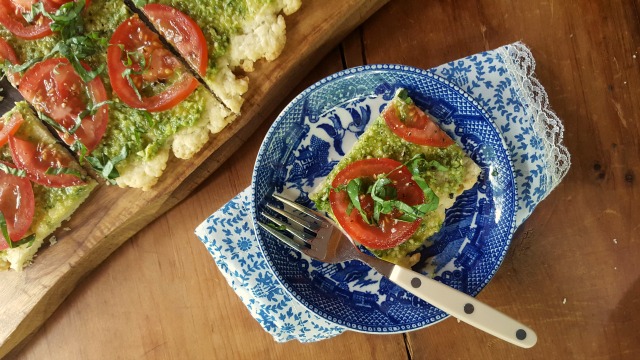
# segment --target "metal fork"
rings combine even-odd
[[[408,269],[366,254],[360,251],[352,239],[337,225],[333,221],[317,211],[310,209],[273,193],[273,197],[292,209],[296,210],[302,214],[298,215],[290,211],[281,209],[269,203],[266,205],[270,210],[288,219],[286,222],[266,212],[262,212],[262,216],[272,222],[275,226],[259,221],[259,226],[294,249],[318,260],[329,263],[337,263],[349,260],[358,260],[370,266],[387,278],[409,292],[462,321],[501,339],[524,348],[529,348],[535,345],[538,337],[533,330],[493,308],[466,294],[421,274]],[[292,237],[284,235],[285,229]]]

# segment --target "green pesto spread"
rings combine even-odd
[[[359,160],[370,158],[389,158],[406,163],[418,154],[423,154],[427,161],[435,160],[447,168],[447,172],[433,169],[421,174],[429,186],[439,198],[447,197],[451,198],[459,193],[465,176],[466,169],[464,165],[465,154],[461,148],[456,144],[443,148],[418,145],[409,142],[399,137],[390,130],[383,117],[380,116],[371,123],[352,148],[334,168],[330,173],[320,188],[310,196],[317,208],[328,213],[333,216],[329,202],[329,194],[333,180],[337,174],[349,164]],[[438,212],[433,211],[426,214],[418,230],[406,241],[395,248],[383,250],[371,250],[376,256],[395,263],[406,264],[406,257],[419,248],[434,234],[441,228],[444,218]],[[393,101],[398,102],[404,101],[396,97]]]
[[[91,0],[90,6],[86,10],[86,15],[83,16],[84,20],[85,32],[95,32],[108,39],[109,39],[117,27],[125,20],[133,15],[127,6],[125,5],[124,0]]]
[[[29,59],[40,58],[50,53],[50,52],[59,40],[58,36],[52,35],[41,39],[31,40],[25,40],[18,38],[1,25],[0,26],[0,37],[7,41],[11,46],[15,52],[18,59],[21,63]]]
[[[115,158],[125,147],[130,157],[139,156],[146,160],[153,158],[161,148],[165,146],[168,139],[181,129],[192,126],[199,121],[204,111],[206,91],[203,87],[199,87],[192,95],[178,105],[169,110],[157,113],[150,113],[145,111],[129,108],[115,97],[109,109],[109,122],[103,140],[91,154],[95,156],[102,154],[109,158]]]
[[[86,185],[60,188],[54,188],[32,183],[35,201],[35,210],[32,224],[27,233],[35,233],[39,236],[45,236],[52,231],[68,216],[69,212],[76,208],[90,193],[96,185],[95,181],[90,178],[82,171]],[[14,112],[20,112],[25,120],[20,127],[16,134],[17,137],[37,143],[42,143],[59,147],[60,151],[66,151],[60,144],[56,144],[55,140],[39,122],[26,102],[17,102],[15,108],[3,115],[0,121],[4,123]],[[0,160],[10,163],[13,163],[9,146],[6,144],[0,148]],[[81,171],[77,163],[71,165]]]

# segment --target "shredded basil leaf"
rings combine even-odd
[[[123,44],[120,49],[125,52],[126,58],[126,62],[124,59],[122,62],[127,68],[122,72],[122,77],[126,79],[134,91],[138,99],[142,102],[142,97],[138,88],[135,84],[131,75],[142,75],[149,67],[151,62],[151,58],[147,61],[143,54],[137,51],[125,51]],[[134,71],[132,67],[134,63],[140,64],[140,70]]]
[[[35,58],[27,61],[22,64],[13,64],[8,60],[5,59],[2,65],[2,70],[6,73],[21,73],[23,72],[32,66],[36,63],[44,59],[42,58]]]
[[[71,129],[65,130],[70,134],[74,134],[81,125],[84,118],[88,116],[92,116],[96,114],[99,109],[104,105],[112,104],[112,101],[110,100],[103,101],[99,103],[95,104],[93,103],[89,94],[88,95],[89,101],[88,108],[82,111],[78,114],[74,120],[74,125]]]
[[[79,155],[79,162],[82,166],[83,165],[86,158],[87,152],[88,154],[88,150],[86,147],[83,143],[76,139],[76,141],[71,145],[71,149],[76,153]]]
[[[142,97],[136,85],[135,85],[131,76],[134,72],[131,68],[128,68],[123,71],[122,76],[123,78],[127,79],[127,80],[129,84],[133,89],[137,97],[140,101],[142,101]]]
[[[371,222],[361,206],[359,196],[362,192],[363,182],[361,178],[351,179],[347,185],[346,189],[350,200],[350,205],[357,209],[361,215],[363,219],[367,224],[371,224]]]
[[[11,167],[1,162],[0,163],[0,170],[8,174],[16,176],[23,178],[27,176],[25,170]]]
[[[405,104],[410,105],[413,103],[413,100],[409,97],[408,90],[404,88],[397,92],[397,98],[404,102]]]
[[[0,210],[0,228],[3,236],[8,245],[9,248],[14,248],[20,246],[27,243],[29,248],[32,245],[36,237],[35,233],[28,236],[18,241],[11,241],[8,231],[8,226],[4,215]]]
[[[54,120],[45,114],[38,110],[37,109],[37,114],[40,119],[52,127],[56,130],[60,132],[64,132],[65,133],[69,131]]]
[[[63,175],[61,174],[71,175],[82,179],[82,175],[80,171],[76,169],[70,168],[58,168],[50,167],[46,170],[45,174],[50,175]]]
[[[420,154],[415,156],[405,164],[414,176],[419,176],[424,173],[430,171],[438,170],[439,171],[445,172],[449,171],[449,169],[436,160],[427,161],[423,154]]]
[[[9,247],[10,249],[12,246],[12,242],[9,235],[8,230],[8,228],[4,214],[0,211],[0,226],[2,233],[3,236]]]
[[[123,147],[120,153],[116,156],[110,159],[104,155],[104,154],[98,157],[92,156],[86,156],[85,158],[93,168],[100,172],[103,177],[111,184],[115,184],[115,179],[120,176],[115,166],[120,162],[124,160],[128,155],[128,151],[126,147]]]

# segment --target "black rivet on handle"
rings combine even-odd
[[[527,334],[525,330],[521,329],[520,329],[516,331],[516,338],[519,340],[524,340],[526,338]]]
[[[419,278],[415,277],[411,279],[411,286],[415,288],[419,288],[421,285],[421,280]]]
[[[470,303],[468,303],[464,305],[464,310],[466,314],[472,314],[474,311],[474,306]]]

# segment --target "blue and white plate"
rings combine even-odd
[[[254,224],[271,193],[279,193],[308,206],[312,205],[308,197],[363,132],[368,124],[377,117],[399,87],[406,88],[418,106],[429,111],[482,169],[478,182],[472,189],[464,193],[447,212],[444,227],[433,238],[433,245],[422,250],[422,260],[419,270],[450,286],[474,296],[486,285],[496,272],[506,254],[515,226],[516,190],[512,165],[500,134],[486,113],[470,96],[446,80],[422,70],[400,65],[373,65],[344,70],[319,81],[297,96],[281,113],[267,134],[260,149],[253,173],[251,213]],[[266,260],[278,279],[294,298],[315,314],[353,330],[371,333],[393,333],[422,328],[444,319],[447,314],[405,291],[368,267],[356,261],[332,265],[313,260],[286,246],[257,227],[257,237]]]

